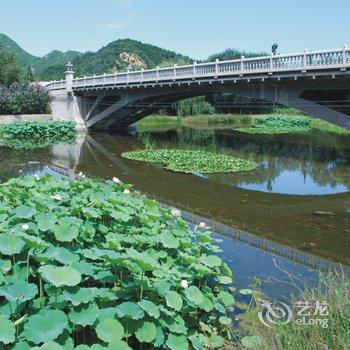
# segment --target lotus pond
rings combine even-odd
[[[231,313],[235,299],[225,286],[232,283],[232,271],[216,254],[219,250],[214,239],[203,224],[192,232],[176,210],[171,211],[160,206],[156,202],[130,190],[130,186],[116,181],[103,182],[83,179],[71,181],[66,178],[55,178],[49,174],[42,177],[28,177],[12,180],[0,187],[0,232],[0,293],[2,297],[0,321],[0,342],[11,347],[26,349],[41,345],[48,349],[71,348],[80,344],[101,344],[100,348],[121,349],[149,348],[186,349],[191,345],[194,349],[201,349],[205,347],[222,348],[231,335]]]

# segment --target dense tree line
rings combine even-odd
[[[43,88],[33,83],[34,79],[31,68],[29,66],[25,69],[20,66],[14,53],[4,51],[0,46],[0,114],[29,114],[44,113],[48,112],[49,107],[49,95]]]

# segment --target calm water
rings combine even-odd
[[[0,147],[0,177],[1,182],[24,173],[39,173],[46,171],[71,175],[80,171],[91,177],[108,178],[115,176],[133,184],[138,189],[164,203],[175,206],[187,212],[202,216],[253,235],[240,240],[217,234],[222,239],[223,257],[234,270],[235,284],[239,287],[247,287],[255,276],[263,281],[263,289],[272,297],[282,299],[297,291],[282,281],[287,281],[287,277],[276,265],[291,272],[309,284],[316,284],[318,273],[308,267],[308,259],[298,257],[304,253],[312,259],[325,259],[334,263],[350,264],[350,137],[318,133],[307,135],[288,135],[268,136],[248,135],[227,130],[205,130],[184,129],[139,133],[132,131],[121,134],[93,133],[79,137],[75,145],[60,145],[38,150],[15,150],[4,146]],[[142,148],[150,144],[160,147],[215,150],[219,152],[237,155],[256,161],[260,166],[255,171],[230,174],[215,174],[211,175],[174,173],[158,166],[124,159],[120,156],[122,152]]]

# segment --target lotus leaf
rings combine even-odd
[[[120,322],[114,319],[106,319],[97,325],[96,330],[97,336],[102,340],[108,343],[112,342],[116,340],[120,340],[124,335],[124,329]]]
[[[71,267],[59,267],[51,265],[46,265],[39,268],[39,272],[42,274],[43,278],[47,280],[50,283],[57,287],[66,286],[74,286],[80,283],[81,279],[81,276],[78,271]]]

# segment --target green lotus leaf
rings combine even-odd
[[[0,270],[0,285],[2,285],[4,281],[4,276],[2,272]]]
[[[49,245],[50,244],[46,242],[40,238],[36,236],[30,235],[23,232],[22,234],[22,231],[19,235],[20,238],[24,240],[28,248],[41,249]]]
[[[64,330],[68,325],[68,321],[67,317],[64,312],[59,310],[41,309],[38,314],[30,316],[28,320],[24,325],[24,330],[22,336],[27,340],[36,344],[44,343],[55,340]]]
[[[187,340],[185,336],[183,335],[177,335],[170,333],[167,339],[166,344],[170,350],[187,350],[189,349],[189,345]]]
[[[166,300],[167,306],[168,306],[176,310],[176,311],[180,311],[182,309],[183,303],[182,297],[176,292],[174,291],[169,291],[166,295]]]
[[[40,267],[38,271],[40,272],[45,280],[57,287],[66,286],[74,286],[80,283],[81,279],[81,275],[74,268],[66,266],[62,267],[59,267],[51,265],[47,265]]]
[[[226,291],[220,291],[218,297],[219,295],[219,297],[225,305],[230,306],[232,306],[233,305],[235,301],[233,295]]]
[[[75,350],[103,350],[107,349],[103,346],[98,344],[94,344],[90,346],[86,345],[78,345],[78,346],[73,349]],[[113,348],[116,349],[120,349],[118,348]]]
[[[79,261],[71,263],[71,267],[72,267],[77,270],[80,274],[89,276],[93,276],[95,272],[96,268],[94,265],[89,263],[85,261]]]
[[[114,341],[110,342],[107,348],[109,350],[132,350],[132,349],[125,341],[119,340],[112,340]]]
[[[164,296],[167,294],[171,287],[171,285],[170,283],[163,280],[159,281],[157,281],[154,285],[154,287],[158,293],[159,295]]]
[[[73,287],[63,291],[63,296],[64,296],[66,300],[70,301],[73,305],[73,306],[77,306],[81,304],[87,303],[94,299],[95,293],[96,288],[85,288]]]
[[[229,325],[233,322],[232,321],[229,317],[224,316],[220,316],[222,317],[219,317],[219,322],[224,325]]]
[[[45,343],[41,346],[36,347],[32,347],[33,350],[43,349],[44,350],[62,350],[62,346],[56,342],[50,341]]]
[[[107,307],[109,308],[104,308],[99,310],[98,320],[101,322],[105,320],[106,319],[111,319],[115,318],[116,314],[116,311],[114,307]]]
[[[178,239],[168,232],[162,232],[160,236],[160,240],[164,247],[168,248],[172,248],[176,249],[180,246],[180,242]]]
[[[153,343],[155,347],[162,347],[165,341],[165,336],[163,331],[161,327],[158,326],[157,329],[156,337]]]
[[[217,349],[215,348],[221,349],[224,345],[224,338],[218,335],[217,335],[214,334],[209,337],[209,348],[212,348]]]
[[[53,230],[57,220],[57,216],[55,214],[51,213],[39,213],[36,217],[37,226],[40,231],[46,231]]]
[[[160,314],[159,307],[151,301],[144,299],[140,302],[139,303],[140,307],[149,315],[154,318],[156,318],[156,319],[160,317]]]
[[[128,301],[121,304],[116,307],[116,311],[118,316],[121,317],[125,317],[123,316],[129,317],[135,320],[136,320],[140,319],[144,317],[144,312],[140,306],[137,303]]]
[[[197,286],[191,286],[185,289],[185,294],[188,299],[196,305],[199,305],[203,303],[204,302],[204,298],[202,293]]]
[[[148,254],[146,252],[140,253],[136,251],[136,250],[132,248],[128,250],[128,253],[131,258],[135,259],[140,268],[145,271],[152,271],[158,268],[158,262]]]
[[[208,298],[209,297],[204,296],[204,299],[203,303],[199,305],[199,306],[207,312],[211,312],[214,308],[212,301]]]
[[[13,350],[30,350],[31,348],[28,342],[22,341],[18,342],[17,342],[12,349]]]
[[[68,223],[64,223],[60,222],[59,224],[55,226],[54,230],[54,234],[57,240],[61,242],[70,242],[74,239],[77,238],[79,231],[77,227],[72,225]]]
[[[10,232],[6,232],[1,234],[0,235],[0,253],[4,254],[5,255],[10,255],[19,254],[22,250],[25,245],[25,242],[21,239],[17,237],[13,234],[8,233]]]
[[[84,327],[88,325],[93,325],[97,318],[99,314],[99,309],[96,304],[91,304],[91,303],[87,305],[82,305],[78,307],[75,307],[69,314],[69,318],[72,323],[83,326]]]
[[[32,207],[22,205],[22,206],[17,207],[14,211],[14,213],[18,218],[23,219],[29,219],[37,213],[36,209]]]
[[[240,294],[245,295],[251,295],[253,293],[252,289],[240,289],[239,292]]]
[[[212,255],[204,255],[200,258],[200,262],[207,266],[211,268],[218,266],[221,266],[222,262],[222,261],[218,256]]]
[[[15,340],[15,326],[11,321],[7,319],[2,315],[0,313],[0,342],[6,345],[7,344],[13,343]]]
[[[97,325],[96,330],[97,336],[103,341],[108,343],[113,341],[122,339],[124,335],[124,329],[120,322],[114,319],[106,319]]]
[[[184,319],[179,314],[173,315],[174,316],[164,318],[163,321],[168,329],[173,333],[182,334],[186,334],[188,333],[188,329],[186,326]]]
[[[226,276],[220,276],[219,279],[219,283],[222,284],[232,284],[233,282],[232,277]]]
[[[0,287],[0,295],[4,296],[8,301],[13,302],[21,301],[21,302],[33,299],[38,293],[38,289],[36,285],[34,284],[28,283],[24,281],[17,281],[19,282],[12,283],[8,285]]]
[[[0,259],[0,271],[1,271],[5,274],[9,271],[11,270],[12,264],[11,266],[11,261],[9,260],[4,260]]]
[[[72,265],[73,263],[77,263],[79,260],[79,255],[74,253],[63,247],[49,247],[46,252],[41,255],[45,256],[58,262],[65,265]]]
[[[156,337],[157,331],[157,329],[154,323],[146,321],[144,322],[143,322],[141,326],[135,333],[136,338],[140,341],[138,342],[144,343],[142,342],[148,343],[152,342]]]

